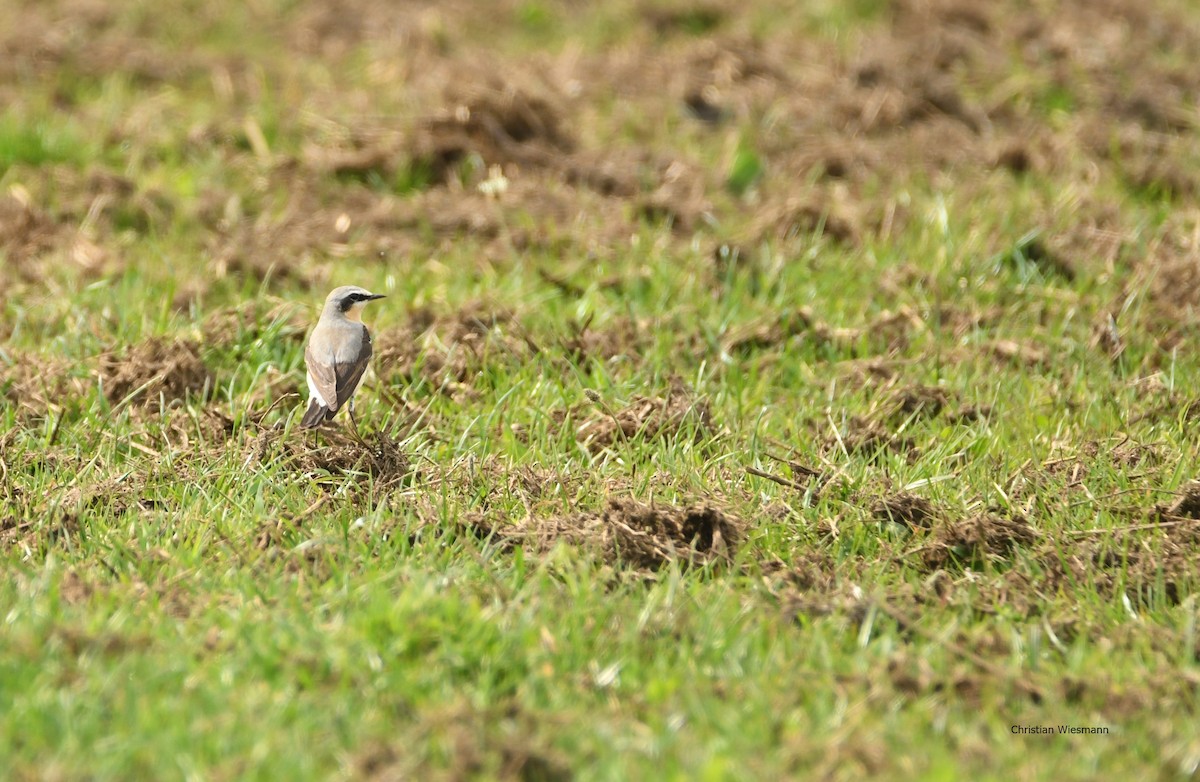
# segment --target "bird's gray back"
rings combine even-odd
[[[362,359],[364,350],[369,357],[371,350],[369,335],[364,324],[346,319],[323,319],[315,329],[310,342],[316,357],[332,364],[356,363]]]

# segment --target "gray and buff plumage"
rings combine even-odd
[[[302,428],[314,428],[331,419],[343,405],[349,404],[353,407],[352,399],[363,379],[372,354],[372,345],[369,331],[361,320],[361,311],[366,302],[385,297],[356,286],[342,286],[332,291],[327,298],[321,316],[309,339],[305,354],[310,402],[300,424]]]

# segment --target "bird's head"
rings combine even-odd
[[[374,294],[359,286],[342,286],[335,289],[328,295],[325,305],[326,311],[332,310],[340,313],[353,320],[360,320],[362,307],[368,302],[386,297],[381,294]]]

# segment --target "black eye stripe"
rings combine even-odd
[[[345,295],[339,302],[340,309],[345,312],[349,310],[354,304],[370,301],[375,297],[368,293],[362,293],[352,292]]]

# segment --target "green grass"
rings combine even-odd
[[[687,118],[671,85],[609,83],[603,51],[612,44],[684,62],[763,49],[768,60],[791,35],[840,53],[888,33],[886,3],[821,4],[786,14],[714,4],[656,28],[640,4],[585,10],[524,1],[460,18],[447,8],[409,18],[365,14],[366,33],[285,3],[225,17],[187,2],[202,54],[166,84],[96,73],[59,118],[43,110],[76,66],[64,61],[8,86],[21,103],[0,124],[0,272],[0,562],[0,756],[16,779],[674,779],[1195,777],[1197,665],[1194,518],[1161,513],[1195,477],[1193,315],[1177,262],[1191,233],[1178,194],[1128,187],[1121,166],[1062,129],[1098,103],[1091,82],[1069,93],[1013,54],[1012,77],[1037,88],[1011,104],[1067,150],[1051,164],[1020,174],[962,161],[934,170],[891,143],[912,128],[865,132],[857,141],[882,158],[869,178],[831,180],[786,153],[816,147],[787,103],[800,87],[779,87],[776,106],[755,104],[762,74],[720,85],[730,118],[711,128]],[[329,142],[330,127],[408,134],[444,108],[443,89],[482,51],[498,53],[489,73],[520,83],[528,55],[548,58],[582,92],[562,99],[570,131],[632,157],[633,195],[601,196],[534,155],[503,168],[510,188],[490,200],[476,190],[488,167],[463,164],[446,183],[402,145],[387,170],[343,178],[305,167],[306,147]],[[407,470],[353,466],[363,447],[331,432],[318,447],[298,429],[305,335],[328,288],[346,282],[389,294],[366,311],[380,357],[393,349],[412,362],[380,363],[356,401],[366,442],[401,455]],[[628,499],[664,506],[717,505],[743,533],[726,558],[676,550],[657,570],[599,548],[551,540],[550,522]],[[178,398],[152,390],[109,399],[115,365],[156,339],[192,343],[208,377]],[[648,420],[597,450],[582,435],[629,413],[640,398],[678,395],[695,408],[658,432]],[[187,43],[140,11],[110,17],[101,31],[148,58]],[[672,160],[700,176],[705,204],[657,219],[647,206]],[[901,494],[927,499],[937,515],[926,529],[886,520],[876,506]],[[980,517],[1016,521],[1028,538],[953,538]],[[86,269],[71,254],[88,211],[107,264]],[[1107,726],[1106,736],[1014,735],[1012,726]],[[392,47],[394,30],[411,31],[424,71]],[[115,196],[87,177],[91,171],[123,176],[130,192]],[[1011,86],[977,79],[961,91],[988,101]],[[299,54],[313,28],[326,30],[328,52]],[[1114,358],[1100,336],[1113,317],[1122,347]],[[236,27],[256,23],[254,49],[238,47]],[[253,116],[270,150],[255,150],[244,118]],[[774,213],[795,215],[787,230],[757,226]],[[38,245],[27,213],[55,229]],[[1092,244],[1072,253],[1054,242],[1072,235]],[[1186,160],[1195,153],[1183,135],[1170,150]],[[777,456],[819,471],[813,483]]]
[[[48,120],[30,121],[13,114],[7,114],[0,118],[0,173],[16,165],[41,166],[58,163],[82,165],[95,155],[74,128],[54,125]]]

